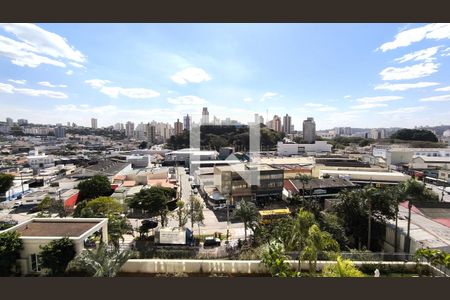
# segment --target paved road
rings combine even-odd
[[[199,234],[199,230],[200,228],[200,234],[213,234],[216,232],[221,232],[223,236],[226,236],[227,226],[226,218],[222,218],[218,219],[219,214],[215,212],[207,206],[203,199],[198,195],[193,195],[189,179],[189,174],[186,173],[183,167],[179,167],[177,170],[177,175],[180,180],[181,194],[181,199],[187,204],[189,204],[191,195],[192,195],[201,201],[204,205],[203,213],[205,218],[204,225],[199,227],[195,224],[194,227],[195,234]],[[243,239],[245,235],[244,232],[244,227],[242,222],[230,222],[229,227],[231,237],[229,238],[232,240]],[[169,219],[169,226],[178,226],[178,223],[176,219],[176,215],[171,219]],[[189,220],[187,227],[192,229]]]

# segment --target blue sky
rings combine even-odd
[[[0,24],[0,118],[25,118],[32,122],[50,124],[72,122],[88,126],[92,117],[98,118],[99,126],[108,126],[118,122],[133,121],[137,123],[155,120],[172,123],[187,113],[199,119],[203,105],[207,106],[212,117],[236,119],[243,122],[254,120],[254,112],[266,116],[290,114],[295,128],[300,129],[302,120],[310,116],[316,119],[317,128],[326,129],[338,126],[369,127],[411,126],[450,124],[450,24]]]

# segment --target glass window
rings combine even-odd
[[[31,268],[33,272],[37,272],[41,271],[41,269],[39,259],[39,255],[35,254],[31,254],[30,258],[31,262]]]

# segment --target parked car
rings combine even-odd
[[[21,206],[22,206],[22,201],[17,201],[13,204],[13,208],[17,208]]]
[[[221,240],[212,236],[208,237],[206,237],[203,244],[204,247],[213,247],[220,246],[221,244]]]

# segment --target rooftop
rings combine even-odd
[[[230,166],[216,166],[216,168],[222,171],[233,171],[237,172],[242,171],[249,171],[254,170],[259,171],[263,171],[280,170],[265,164],[247,164],[241,163],[243,164],[237,164]]]
[[[55,219],[57,218],[49,219],[41,218],[43,219],[34,219],[27,221],[8,229],[9,230],[14,230],[20,233],[21,237],[79,237],[91,229],[107,219],[99,219],[95,218],[89,219],[84,218],[74,219]]]

